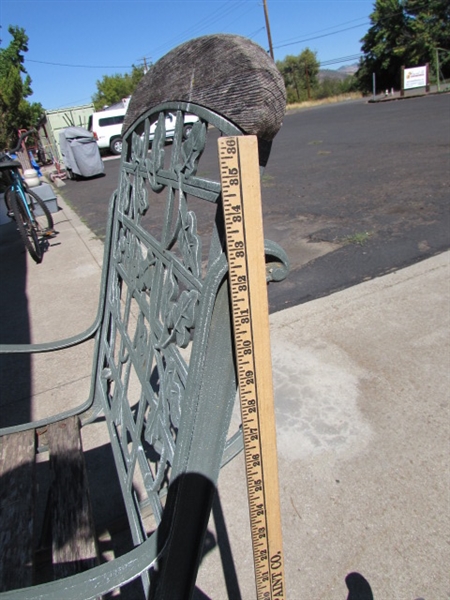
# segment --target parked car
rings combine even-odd
[[[176,116],[173,112],[168,112],[165,116],[165,121],[166,139],[171,139],[174,137],[176,122]],[[195,122],[200,119],[195,115],[189,114],[184,115],[183,138],[186,139],[190,134],[193,126]],[[151,125],[150,130],[150,140],[153,139],[156,128],[157,123],[156,122]]]
[[[92,132],[100,149],[109,149],[112,153],[117,155],[121,153],[122,149],[122,126],[126,112],[126,107],[115,109],[109,109],[94,113],[89,117],[88,124],[88,130]]]

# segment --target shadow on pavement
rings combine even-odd
[[[2,290],[0,297],[0,344],[17,344],[30,343],[30,327],[26,287],[27,271],[27,259],[26,252],[14,222],[0,226],[0,283]],[[20,423],[31,421],[31,412],[29,402],[23,402],[31,397],[31,360],[29,355],[18,354],[14,355],[0,355],[0,378],[2,382],[2,391],[0,399],[1,412],[0,427],[16,425]]]
[[[345,580],[349,593],[346,600],[374,600],[373,594],[370,585],[366,579],[360,574],[356,572],[352,572],[347,576]]]

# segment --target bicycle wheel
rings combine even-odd
[[[34,261],[38,264],[42,262],[42,252],[35,226],[31,223],[30,219],[20,198],[18,200],[16,192],[12,191],[9,195],[9,200],[16,224],[23,242],[27,250]]]
[[[53,229],[54,225],[52,216],[44,201],[35,193],[26,186],[25,191],[26,195],[32,198],[27,198],[29,206],[37,225],[38,229],[38,233],[45,236],[53,235],[54,231]],[[42,209],[43,215],[38,217],[36,215],[34,209],[34,205],[38,205]]]
[[[8,187],[5,192],[4,195],[4,200],[6,205],[7,211],[7,216],[11,218],[13,218],[13,216],[10,198],[12,191],[11,187]]]

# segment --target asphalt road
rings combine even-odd
[[[449,202],[450,198],[450,93],[383,103],[350,102],[288,113],[274,142],[270,159],[263,178],[263,204],[265,237],[281,243],[291,260],[291,272],[286,282],[268,287],[271,312],[302,303],[411,264],[450,248]],[[59,191],[96,235],[104,237],[108,199],[116,187],[119,159],[105,161],[105,177],[83,181],[69,181]]]

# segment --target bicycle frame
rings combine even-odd
[[[30,209],[29,204],[26,197],[24,187],[21,179],[19,174],[16,169],[9,169],[8,174],[12,183],[8,187],[11,189],[19,196],[28,217],[33,224],[37,222],[36,221],[33,213]]]

